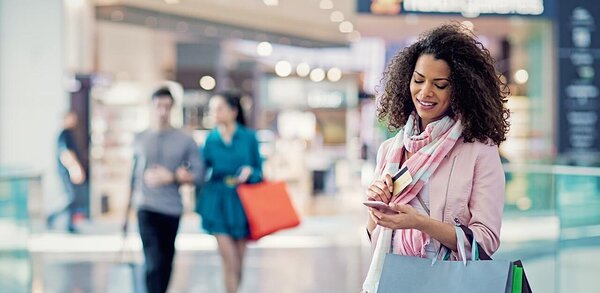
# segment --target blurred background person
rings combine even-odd
[[[226,290],[230,293],[236,292],[241,283],[243,262],[249,230],[246,216],[236,190],[237,185],[243,183],[256,183],[261,181],[262,175],[262,165],[257,138],[255,132],[245,127],[244,113],[240,102],[241,98],[239,93],[231,91],[210,98],[209,107],[210,114],[215,123],[215,127],[208,135],[202,151],[206,166],[210,173],[210,177],[198,199],[198,210],[202,218],[202,227],[216,238],[223,265]]]
[[[78,123],[78,116],[73,112],[69,112],[64,115],[63,128],[58,137],[57,142],[57,153],[58,173],[64,189],[65,194],[67,197],[67,203],[65,207],[49,215],[47,219],[47,228],[53,228],[56,218],[64,213],[68,213],[67,229],[70,233],[74,233],[78,232],[74,223],[74,216],[76,212],[78,196],[78,185],[84,184],[87,178],[81,163],[81,155],[76,146],[73,131]]]
[[[175,240],[183,207],[179,187],[184,184],[201,183],[203,166],[197,151],[197,146],[193,139],[182,131],[171,126],[170,120],[174,99],[168,88],[159,88],[152,96],[151,121],[151,128],[136,136],[134,144],[134,168],[132,182],[134,205],[137,209],[140,235],[142,240],[145,259],[146,279],[146,285],[148,292],[166,292],[170,279],[175,249]]]

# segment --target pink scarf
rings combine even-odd
[[[401,193],[394,202],[398,204],[407,204],[416,197],[430,177],[435,171],[443,159],[451,150],[462,133],[463,128],[459,119],[455,121],[448,116],[428,124],[426,128],[422,133],[418,134],[418,116],[414,112],[409,118],[406,125],[396,135],[391,146],[385,155],[385,159],[380,161],[380,165],[376,170],[381,175],[386,173],[393,174],[399,169],[399,165],[403,158],[404,149],[413,154],[409,159],[404,162],[403,167],[406,166],[413,180]],[[395,231],[391,244],[393,253],[404,255],[426,257],[425,246],[430,243],[430,236],[416,229],[400,229]]]

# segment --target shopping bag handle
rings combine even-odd
[[[482,248],[477,242],[471,229],[461,224],[455,226],[455,232],[457,239],[457,245],[459,257],[462,261],[465,266],[467,261],[466,255],[466,251],[464,241],[465,237],[471,244],[471,260],[491,260],[491,258]],[[432,266],[436,263],[440,256],[443,255],[443,260],[447,260],[450,254],[450,250],[445,246],[441,245],[438,251],[432,261]]]
[[[459,226],[464,233],[467,239],[470,243],[472,243],[472,254],[474,250],[475,251],[477,255],[479,260],[492,260],[492,259],[478,243],[475,238],[472,230],[466,226],[461,224],[460,226]],[[476,249],[473,249],[475,247],[476,245]]]
[[[464,266],[466,266],[467,258],[465,253],[465,249],[464,238],[466,238],[464,231],[457,226],[455,226],[455,233],[457,237],[457,246],[458,250],[459,258],[462,258],[462,263],[463,261]],[[471,255],[473,255],[472,252]]]

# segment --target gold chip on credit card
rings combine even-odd
[[[394,183],[393,194],[395,196],[402,192],[403,189],[411,183],[413,179],[406,166],[405,166],[399,170],[395,175],[393,175],[392,179]]]

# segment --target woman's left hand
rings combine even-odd
[[[241,169],[237,178],[238,183],[246,183],[249,177],[252,173],[252,168],[248,166],[243,166]]]
[[[376,219],[376,224],[386,228],[395,229],[415,229],[420,230],[422,224],[425,219],[423,215],[419,214],[412,206],[404,204],[403,205],[391,203],[390,207],[399,213],[395,214],[391,214],[383,213],[374,208],[370,208],[372,212]]]

